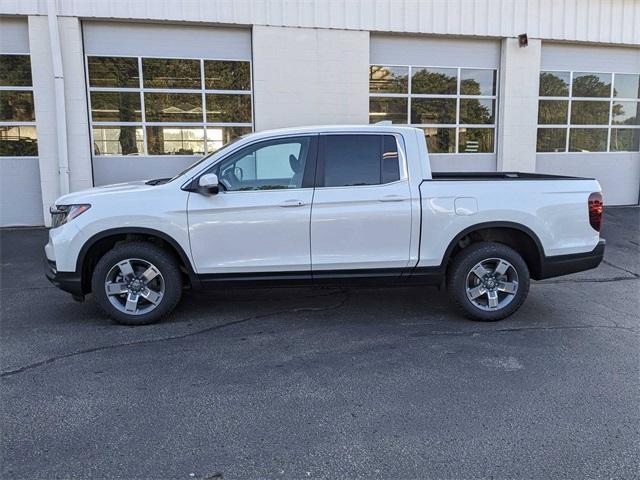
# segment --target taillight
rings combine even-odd
[[[599,192],[594,192],[589,195],[588,202],[589,220],[592,228],[599,232],[601,228],[604,209],[603,198],[602,194]]]

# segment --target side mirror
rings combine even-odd
[[[218,175],[211,173],[203,175],[199,178],[198,185],[198,191],[203,194],[208,195],[214,195],[219,193],[219,184]]]

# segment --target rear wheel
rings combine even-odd
[[[530,276],[528,268],[522,257],[513,249],[505,245],[492,242],[482,242],[470,246],[462,250],[455,258],[448,273],[448,289],[453,300],[464,312],[470,318],[481,321],[495,321],[500,320],[512,314],[522,305],[528,293],[530,282]]]
[[[180,270],[173,256],[164,250],[150,243],[144,242],[132,242],[118,245],[104,255],[98,262],[92,276],[92,290],[97,302],[107,314],[117,322],[126,325],[143,325],[156,322],[175,308],[181,296],[182,286]]]

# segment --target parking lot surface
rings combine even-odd
[[[161,324],[136,328],[114,325],[91,300],[80,304],[47,283],[40,266],[45,229],[1,230],[0,351],[1,375],[1,478],[473,478],[638,478],[640,451],[640,224],[639,208],[609,208],[606,213],[603,236],[608,240],[605,261],[597,270],[531,284],[530,297],[519,312],[503,322],[484,324],[464,320],[452,309],[444,292],[429,288],[367,289],[287,289],[186,292],[177,310]]]

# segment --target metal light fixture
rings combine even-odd
[[[527,47],[528,45],[528,37],[526,33],[525,33],[518,35],[518,39],[519,47]]]

